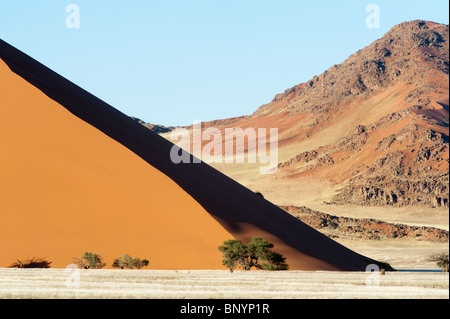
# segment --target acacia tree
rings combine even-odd
[[[228,240],[223,243],[223,245],[217,248],[222,252],[223,256],[223,265],[225,266],[232,272],[238,267],[246,268],[247,257],[247,253],[246,246],[239,240]]]
[[[274,246],[273,244],[268,242],[262,238],[258,237],[254,237],[250,242],[247,247],[249,258],[249,262],[250,268],[255,267],[259,269],[270,270],[287,270],[289,266],[285,263],[285,259],[282,255],[271,250]]]
[[[269,252],[266,259],[262,259],[263,261],[267,261],[260,265],[262,270],[288,270],[288,264],[284,261],[287,259],[280,254],[275,252]]]
[[[285,259],[282,255],[271,250],[274,246],[274,245],[259,237],[254,237],[246,247],[240,240],[231,240],[225,241],[223,245],[218,248],[223,254],[223,265],[227,267],[232,273],[237,267],[241,267],[244,270],[250,270],[254,268],[266,270],[287,270],[288,266],[285,261]]]

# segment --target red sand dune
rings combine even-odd
[[[206,164],[173,164],[170,159],[171,143],[6,43],[0,40],[0,268],[6,267],[18,258],[44,257],[53,262],[52,267],[64,267],[87,251],[101,254],[109,266],[114,258],[125,253],[150,260],[150,269],[223,269],[220,253],[217,248],[225,239],[237,238],[247,242],[251,237],[260,236],[274,243],[276,250],[286,256],[291,269],[320,270],[363,270],[373,261],[346,248],[311,228],[277,207]]]

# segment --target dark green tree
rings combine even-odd
[[[287,270],[289,266],[285,263],[285,259],[282,255],[271,250],[274,246],[273,244],[268,242],[262,238],[258,237],[254,237],[247,246],[247,252],[248,250],[250,268],[253,267],[260,269],[269,270]]]
[[[239,240],[228,240],[223,243],[223,245],[218,247],[219,251],[221,251],[223,255],[223,265],[225,266],[232,272],[239,266],[246,268],[247,257],[247,253],[246,246]]]
[[[287,259],[280,254],[275,252],[269,252],[266,257],[260,265],[261,269],[266,270],[288,270],[288,264],[284,261]]]
[[[259,237],[254,237],[246,247],[240,240],[231,240],[225,241],[223,246],[219,246],[219,250],[223,253],[223,265],[227,267],[232,272],[239,267],[245,270],[250,270],[254,268],[266,270],[287,270],[288,266],[285,261],[285,259],[282,255],[271,250],[274,246],[274,245]]]

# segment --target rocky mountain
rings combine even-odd
[[[448,35],[448,26],[424,21],[412,21],[395,26],[382,38],[354,54],[341,64],[335,65],[323,73],[307,82],[294,87],[275,97],[272,102],[258,109],[254,115],[270,114],[275,112],[286,111],[291,114],[300,113],[306,113],[323,114],[318,123],[328,118],[325,114],[329,114],[331,110],[335,110],[358,97],[366,98],[383,91],[399,83],[410,85],[410,93],[405,100],[410,103],[427,107],[432,102],[431,97],[426,95],[434,92],[440,88],[445,89],[446,80],[441,77],[448,75],[449,68]]]
[[[367,206],[406,206],[449,207],[449,66],[448,25],[419,20],[397,24],[380,39],[352,55],[339,65],[335,65],[323,73],[278,95],[270,103],[261,106],[253,115],[204,123],[204,127],[213,126],[223,130],[227,127],[276,127],[279,131],[279,165],[277,173],[272,176],[259,176],[255,170],[236,165],[214,165],[218,169],[252,189],[263,190],[269,200],[279,204],[282,197],[285,204],[292,204],[302,196],[301,186],[312,180],[322,182],[319,188],[329,190],[319,199],[335,204],[353,204]]]
[[[449,71],[448,26],[422,21],[413,21],[396,26],[381,39],[353,55],[341,65],[332,68],[320,76],[278,97],[270,104],[260,109],[257,113],[277,109],[283,101],[289,100],[284,107],[291,112],[313,112],[317,124],[332,117],[331,109],[336,115],[348,100],[369,99],[398,87],[403,88],[389,97],[393,106],[401,106],[393,112],[389,111],[376,121],[360,121],[366,125],[358,125],[347,135],[334,142],[311,151],[304,152],[281,164],[281,168],[298,175],[299,171],[318,170],[332,174],[340,163],[351,162],[353,167],[348,167],[346,176],[332,177],[344,186],[334,198],[335,203],[355,203],[361,205],[393,205],[398,206],[422,204],[437,207],[449,205],[449,187],[448,183],[449,151],[448,75]]]

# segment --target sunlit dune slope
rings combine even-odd
[[[274,243],[277,251],[286,256],[291,269],[333,270],[363,270],[373,261],[350,250],[321,234],[206,164],[173,164],[170,159],[171,143],[4,42],[0,41],[0,204],[0,267],[7,266],[17,258],[44,257],[52,261],[54,267],[63,267],[86,251],[102,254],[110,266],[113,258],[125,253],[150,260],[150,267],[160,269],[222,269],[220,252],[216,249],[223,241],[234,237],[247,242],[252,236],[261,236]]]
[[[125,253],[150,259],[152,268],[172,269],[183,268],[218,268],[221,264],[217,246],[232,236],[191,197],[169,178],[154,168],[125,147],[75,116],[18,76],[9,71],[2,61],[0,68],[0,94],[1,98],[0,117],[0,177],[0,208],[1,212],[0,235],[0,266],[7,266],[17,258],[22,259],[34,256],[43,256],[52,261],[54,267],[63,267],[71,263],[71,258],[81,256],[85,250],[102,254],[108,262]]]

